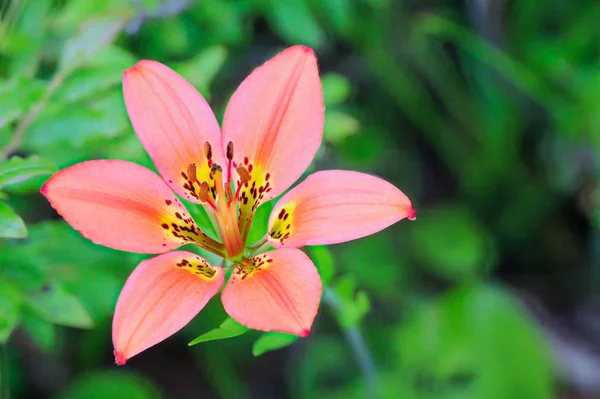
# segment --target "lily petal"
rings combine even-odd
[[[304,336],[308,335],[317,312],[322,291],[322,284],[316,268],[310,259],[301,250],[290,248],[268,252],[251,259],[236,268],[222,293],[222,302],[227,313],[234,319],[249,328],[266,331],[276,331]]]
[[[129,277],[118,299],[113,321],[113,341],[116,364],[123,364],[131,357],[171,336],[185,326],[206,304],[212,297],[218,293],[224,282],[224,274],[222,268],[210,266],[207,261],[190,252],[178,251],[158,256],[141,262]]]
[[[223,142],[225,147],[231,141],[234,147],[234,162],[249,171],[250,181],[240,190],[242,232],[252,219],[253,212],[259,204],[279,195],[298,179],[311,163],[322,141],[324,118],[324,109],[322,89],[315,54],[310,48],[298,45],[286,49],[252,72],[241,84],[231,98],[225,113],[223,123]]]
[[[77,164],[56,173],[41,187],[41,193],[46,196],[53,208],[74,228],[87,238],[98,244],[121,250],[142,253],[162,253],[176,248],[188,242],[193,242],[214,252],[222,250],[223,246],[201,232],[185,208],[165,182],[150,170],[131,162],[115,160],[95,160]]]
[[[314,173],[283,196],[273,209],[269,221],[269,242],[275,247],[301,247],[305,245],[324,245],[345,242],[373,234],[395,223],[404,218],[415,219],[415,212],[409,199],[405,194],[389,182],[374,176],[352,171],[332,170]]]
[[[142,60],[123,73],[123,88],[125,103],[133,126],[140,140],[154,162],[158,171],[174,191],[185,199],[199,203],[198,195],[200,187],[198,182],[209,181],[210,160],[222,165],[223,155],[219,125],[210,107],[199,92],[181,76],[168,67],[155,61]],[[197,176],[188,176],[188,166],[194,163]],[[206,145],[207,141],[211,151]]]

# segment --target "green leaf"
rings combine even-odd
[[[199,343],[204,342],[235,337],[243,334],[250,330],[250,329],[240,324],[231,318],[227,318],[218,328],[201,335],[196,338],[189,343],[188,346],[191,346]]]
[[[308,3],[304,0],[289,0],[284,2],[277,0],[270,0],[265,4],[268,4],[265,11],[269,21],[274,31],[286,41],[293,44],[302,43],[317,49],[324,45],[326,38],[325,34],[320,25],[310,11]]]
[[[3,202],[0,202],[0,237],[9,238],[23,238],[27,237],[27,229],[24,222],[20,216],[14,212],[14,210],[7,204]]]
[[[53,173],[56,171],[56,167],[52,164],[38,157],[34,156],[26,158],[21,158],[15,156],[0,165],[0,189],[5,186],[23,182],[33,177],[43,175],[48,175]]]
[[[121,29],[125,21],[123,16],[117,17],[107,16],[93,19],[82,25],[78,32],[65,43],[59,61],[58,71],[63,71],[72,70],[89,60],[92,55],[106,46],[110,44]]]
[[[309,249],[313,261],[318,269],[322,282],[324,286],[328,286],[335,274],[335,263],[330,251],[326,246],[313,246]]]
[[[320,8],[319,15],[329,23],[337,32],[342,37],[352,32],[354,26],[354,10],[355,2],[347,0],[318,0],[316,5]]]
[[[54,16],[53,21],[53,28],[65,32],[70,32],[79,29],[90,20],[99,16],[106,16],[121,17],[127,19],[132,16],[136,12],[133,8],[133,2],[125,2],[121,0],[86,0],[82,1],[67,1]]]
[[[50,322],[39,317],[31,312],[24,312],[22,326],[25,332],[30,336],[33,341],[39,348],[48,353],[52,352],[56,345],[56,334],[55,327]]]
[[[30,109],[35,102],[41,97],[45,89],[44,83],[32,79],[28,79],[20,77],[9,81],[0,81],[0,128],[7,126],[21,117],[26,110]]]
[[[145,256],[109,249],[95,244],[83,237],[63,221],[55,220],[42,222],[28,226],[29,239],[13,242],[0,241],[0,258],[3,262],[0,266],[0,281],[6,279],[25,292],[37,293],[45,284],[60,285],[61,290],[78,299],[94,323],[99,325],[111,317],[114,311],[114,301],[129,273]],[[84,323],[86,318],[82,316]]]
[[[422,302],[408,310],[399,334],[390,341],[396,344],[389,349],[396,348],[401,369],[397,372],[415,392],[410,397],[432,397],[433,390],[439,393],[453,393],[452,398],[467,398],[511,399],[517,397],[539,399],[555,397],[554,392],[553,364],[546,341],[531,319],[509,292],[498,287],[476,284],[455,289],[440,297]],[[427,380],[427,384],[417,382]]]
[[[65,291],[60,285],[54,284],[46,284],[39,289],[29,294],[27,298],[27,303],[32,310],[36,312],[39,316],[55,324],[83,328],[88,328],[92,326],[92,320],[78,298]]]
[[[266,352],[275,350],[280,349],[289,345],[296,341],[299,337],[296,335],[277,332],[265,332],[253,345],[252,352],[254,356],[259,356]]]
[[[208,90],[216,75],[222,67],[226,60],[228,55],[227,49],[223,46],[214,46],[205,49],[193,58],[183,63],[176,65],[174,69],[183,76],[191,83],[206,97],[208,93]]]
[[[420,211],[418,222],[411,226],[411,238],[415,253],[423,265],[441,276],[451,279],[467,279],[480,274],[495,265],[495,247],[492,237],[486,229],[468,209],[455,205],[447,204],[439,207]]]
[[[0,281],[0,345],[7,341],[11,333],[18,324],[20,317],[20,307],[19,305],[20,299],[16,291],[8,282]]]
[[[3,41],[5,43],[4,50],[10,53],[11,62],[10,65],[10,75],[32,76],[36,73],[38,66],[43,42],[46,37],[46,28],[47,20],[51,6],[51,0],[37,0],[32,2],[28,2],[27,6],[20,14],[15,27]]]
[[[122,109],[122,100],[119,100],[117,91],[107,93],[105,96],[86,106],[69,107],[65,108],[63,104],[57,104],[47,107],[32,126],[25,132],[23,144],[27,149],[38,152],[43,151],[52,145],[63,145],[67,144],[74,148],[80,147],[94,140],[102,138],[113,138],[117,136],[128,128],[128,122],[124,113],[114,111]]]
[[[336,280],[332,288],[336,295],[338,303],[335,304],[338,308],[336,314],[342,327],[347,328],[357,327],[365,316],[370,310],[370,302],[365,292],[361,290],[357,291],[355,277],[351,275],[345,275]]]
[[[97,372],[81,376],[63,391],[58,395],[54,399],[105,399],[109,398],[114,399],[159,399],[162,397],[157,389],[151,381],[147,380],[140,376],[131,372],[119,370],[120,371]]]
[[[239,43],[249,42],[251,35],[245,35],[245,18],[243,7],[238,6],[242,3],[232,0],[204,0],[202,1],[192,2],[192,11],[195,16],[202,27],[201,35],[206,36],[208,43],[220,43],[230,45],[235,48],[239,47]]]
[[[103,67],[105,68],[85,69],[77,70],[69,76],[53,96],[53,101],[69,104],[71,104],[97,94],[117,85],[121,80],[122,69],[118,69],[110,67]]]
[[[324,131],[324,140],[331,143],[336,144],[340,143],[347,138],[358,133],[360,129],[360,122],[351,115],[339,111],[331,110],[327,110],[326,113]]]
[[[351,91],[350,83],[347,78],[342,75],[335,73],[327,73],[322,76],[322,82],[324,101],[326,107],[340,104],[346,101]]]

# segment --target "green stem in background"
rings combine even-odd
[[[26,130],[39,115],[52,95],[61,85],[67,76],[67,74],[63,72],[58,72],[53,78],[41,98],[33,105],[29,111],[19,123],[16,127],[10,142],[0,151],[0,160],[6,159],[11,154],[17,150],[21,143],[22,138]]]
[[[352,349],[357,362],[361,369],[365,382],[365,399],[374,399],[377,397],[376,376],[376,371],[373,360],[367,345],[362,335],[356,326],[349,327],[339,323],[341,329],[345,338]],[[324,291],[323,300],[330,308],[339,322],[338,314],[342,311],[342,305],[341,300],[334,290],[327,286]]]
[[[10,399],[9,383],[8,368],[8,364],[7,351],[6,344],[1,344],[0,347],[0,399]]]

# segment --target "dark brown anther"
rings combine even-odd
[[[217,171],[222,172],[222,170],[221,166],[215,163],[213,163],[211,167],[211,170],[210,172],[213,176]]]
[[[233,143],[230,140],[227,145],[226,155],[228,160],[230,161],[233,159],[234,151]]]
[[[231,203],[233,199],[233,194],[232,190],[231,185],[227,184],[225,186],[225,194],[227,202],[227,203]]]
[[[247,169],[243,166],[239,166],[237,169],[237,172],[241,182],[243,184],[248,183],[246,182],[250,181],[250,174]]]
[[[208,187],[208,185],[205,181],[200,184],[200,187],[198,195],[199,200],[203,202],[207,202],[208,198],[209,185]]]
[[[209,142],[205,142],[204,147],[204,151],[207,159],[210,160],[212,159],[212,148]]]
[[[188,165],[187,171],[187,175],[189,179],[193,182],[197,182],[196,165],[195,163],[192,163]]]

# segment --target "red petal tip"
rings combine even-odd
[[[297,46],[293,46],[302,50],[306,53],[310,54],[314,54],[314,50],[311,48],[305,45],[295,45]]]
[[[127,358],[122,354],[116,351],[114,351],[116,365],[125,365]]]
[[[40,189],[40,193],[45,196],[47,196],[47,194],[48,186],[47,188],[48,182],[47,182],[45,183],[44,183]]]
[[[137,62],[137,63],[130,67],[124,70],[123,74],[123,78],[124,77],[130,73],[134,72],[138,72],[141,67],[149,61],[143,60],[141,60]]]
[[[300,335],[301,337],[305,337],[309,335],[311,331],[310,329],[305,329]]]
[[[407,218],[412,221],[416,220],[416,213],[414,209],[415,208],[411,208],[409,212],[408,213]]]

